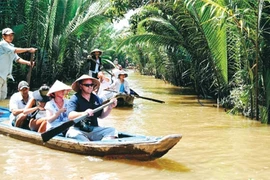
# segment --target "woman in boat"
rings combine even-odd
[[[100,70],[101,72],[101,68],[102,64],[101,59],[102,51],[99,49],[95,49],[91,51],[89,56],[87,57],[89,60],[88,64],[89,70],[89,75],[95,78],[97,78],[97,75]]]
[[[56,80],[54,84],[52,86],[47,94],[47,96],[51,97],[51,101],[47,102],[45,107],[46,111],[47,121],[47,125],[46,130],[48,130],[54,127],[56,127],[62,124],[63,123],[68,121],[68,116],[66,112],[67,107],[68,103],[68,99],[64,98],[71,89],[71,87],[67,85],[60,81]]]
[[[123,71],[120,71],[118,75],[118,79],[111,85],[110,85],[109,89],[113,89],[112,90],[117,92],[118,93],[124,93],[130,95],[130,88],[128,83],[127,80],[124,79],[129,75],[126,73],[122,70]]]
[[[32,97],[33,99],[33,92],[29,90],[29,84],[25,81],[20,81],[20,83],[18,85],[18,92],[14,93],[11,97],[9,103],[9,108],[11,112],[10,117],[10,122],[12,126],[20,127],[26,129],[28,129],[28,125],[27,121],[28,115],[23,113],[25,107],[28,102]]]
[[[110,139],[118,137],[118,133],[116,129],[111,127],[100,127],[98,124],[98,118],[102,119],[108,116],[111,111],[117,104],[116,98],[109,100],[114,103],[95,113],[94,114],[92,110],[102,105],[102,100],[92,92],[98,88],[100,84],[98,80],[88,75],[83,75],[77,79],[72,85],[72,89],[77,93],[71,96],[68,105],[67,111],[69,120],[72,120],[87,113],[88,116],[83,120],[76,124],[72,127],[70,127],[66,134],[66,137],[73,138],[82,141],[94,141]]]
[[[116,82],[117,78],[118,80],[118,74],[119,76],[120,70],[118,68],[114,68],[112,71],[112,83]]]
[[[50,100],[48,96],[46,96],[47,93],[50,87],[45,84],[44,84],[37,90],[33,92],[33,97],[27,104],[25,108],[23,113],[26,114],[31,114],[29,125],[30,130],[36,131],[40,133],[42,133],[46,131],[46,126],[47,122],[46,115],[45,104]]]

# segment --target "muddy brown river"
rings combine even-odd
[[[101,126],[115,126],[119,131],[154,136],[162,136],[170,134],[182,134],[183,137],[177,145],[161,158],[153,161],[144,162],[129,160],[110,159],[80,155],[53,150],[40,146],[17,140],[1,135],[0,136],[0,175],[1,179],[25,179],[29,180],[44,179],[49,180],[53,179],[122,180],[136,180],[140,179],[171,180],[185,179],[200,180],[226,180],[230,179],[241,180],[265,180],[270,178],[270,157],[269,153],[270,147],[270,127],[254,120],[250,120],[240,116],[235,116],[225,113],[223,108],[217,108],[212,101],[202,101],[204,107],[198,103],[196,96],[188,94],[188,90],[168,84],[161,80],[157,80],[152,77],[146,76],[142,76],[129,70],[129,76],[127,79],[132,89],[142,96],[153,98],[166,101],[164,104],[138,98],[134,100],[134,107],[130,108],[114,109],[108,118],[99,121]],[[3,107],[8,105],[8,99],[0,103]]]

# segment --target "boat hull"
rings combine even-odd
[[[0,133],[13,138],[58,150],[74,153],[93,156],[97,156],[116,159],[133,159],[143,161],[147,161],[156,159],[161,157],[165,154],[178,143],[182,136],[178,134],[169,135],[162,137],[157,137],[138,135],[134,135],[126,133],[119,133],[119,138],[111,140],[102,141],[80,142],[73,139],[57,136],[53,138],[49,141],[45,143],[42,141],[41,134],[33,131],[27,130],[20,128],[10,126],[7,122],[7,119],[0,118]]]
[[[125,94],[120,94],[122,95],[118,95],[117,102],[117,107],[132,107],[133,105],[134,100],[134,96],[129,95]]]

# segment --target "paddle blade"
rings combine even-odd
[[[43,133],[41,135],[43,142],[47,142],[48,141],[55,136],[61,133],[73,125],[74,125],[74,121],[68,121],[64,123],[55,128],[54,128]]]

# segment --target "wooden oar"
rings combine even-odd
[[[85,113],[84,114],[78,117],[73,120],[70,120],[60,125],[59,126],[45,132],[41,134],[41,135],[43,142],[47,142],[48,141],[55,136],[61,133],[70,127],[79,122],[85,119],[88,115],[89,114]],[[99,111],[109,105],[114,103],[113,101],[111,102],[109,102],[93,110],[93,114],[94,113],[98,111]]]
[[[27,80],[27,82],[30,86],[31,76],[31,75],[33,67],[33,62],[35,55],[34,53],[31,53],[30,62],[30,67],[26,78]]]
[[[160,100],[147,97],[141,96],[134,91],[135,90],[130,89],[131,93],[132,94],[137,98],[142,98],[143,99],[152,101],[160,103],[165,103],[165,101]]]
[[[133,95],[137,98],[142,98],[143,99],[152,101],[160,103],[165,103],[165,101],[163,101],[151,98],[141,96],[137,95]]]
[[[156,99],[151,98],[138,95],[134,90],[130,89],[130,95],[132,95],[137,98],[142,98],[143,99],[152,101],[160,103],[165,103],[165,101],[163,101]],[[105,89],[103,90],[112,92],[117,93],[116,91],[107,89]]]

